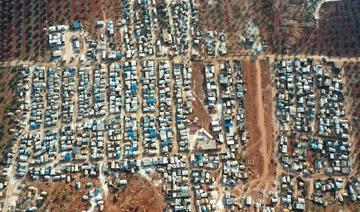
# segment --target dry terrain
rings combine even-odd
[[[19,73],[17,74],[15,66],[11,68],[0,68],[0,121],[1,119],[0,126],[0,154],[2,155],[3,151],[9,146],[9,140],[11,137],[9,130],[13,128],[15,124],[11,116],[6,115],[10,112],[15,112],[13,108],[17,108],[17,103],[16,98],[12,98],[15,96],[15,90],[18,80]]]
[[[108,196],[108,200],[106,202],[105,211],[111,212],[120,211],[127,211],[152,212],[163,211],[166,206],[164,195],[160,189],[161,188],[156,187],[148,180],[143,177],[139,176],[133,176],[128,179],[128,185],[123,189],[118,190]]]
[[[42,1],[32,0],[17,1],[5,0],[0,2],[0,30],[2,31],[0,39],[0,62],[12,59],[25,60],[37,60],[41,61],[46,60],[48,55],[46,34],[43,29],[55,24],[59,24],[72,23],[76,21],[80,21],[85,29],[91,34],[95,33],[96,25],[97,21],[105,18],[111,18],[117,22],[122,16],[122,5],[121,1],[109,0],[89,0],[85,1],[77,0],[46,0]]]
[[[43,191],[47,192],[47,196],[39,209],[42,211],[83,211],[89,209],[91,206],[89,202],[85,202],[82,198],[91,189],[101,188],[100,182],[96,179],[90,178],[77,178],[68,183],[62,182],[43,182],[39,181],[35,182],[28,182],[24,187],[22,194],[19,198],[18,204],[18,208],[23,209],[34,206],[36,200],[33,194],[29,199],[28,192],[28,188],[33,187],[38,188],[37,195],[38,195]],[[140,176],[128,176],[128,184],[126,187],[119,190],[112,190],[113,192],[109,194],[105,202],[105,211],[109,212],[114,211],[142,211],[153,212],[162,211],[166,206],[164,195],[159,188],[154,186],[150,181]],[[77,190],[74,185],[79,181],[81,184],[81,188]],[[92,188],[87,188],[85,184],[89,182],[93,184]]]
[[[248,163],[250,169],[254,174],[250,176],[249,188],[255,191],[259,191],[269,187],[275,179],[276,172],[274,167],[276,167],[275,158],[273,157],[274,143],[274,123],[273,119],[274,113],[272,94],[270,69],[269,65],[258,61],[254,62],[246,60],[248,61],[242,61],[242,64],[244,73],[245,85],[247,91],[245,95],[245,104],[247,127],[250,138],[246,148],[245,159]]]
[[[352,136],[354,140],[355,144],[356,163],[356,169],[358,173],[360,169],[359,163],[360,159],[359,148],[360,150],[360,138],[359,140],[360,132],[360,110],[359,112],[360,104],[360,71],[359,73],[360,66],[360,62],[356,62],[350,61],[352,62],[345,62],[343,68],[344,66],[345,75],[346,89],[348,97],[347,107],[349,111],[349,115],[351,120],[352,125]]]
[[[280,21],[286,19],[310,20],[309,14],[299,17],[292,17],[292,13],[297,13],[303,10],[283,5],[289,1],[278,4],[278,0],[200,0],[200,22],[203,30],[225,31],[230,52],[236,54],[247,54],[240,42],[240,36],[250,35],[257,28],[264,39],[273,44],[271,50],[277,53],[298,53],[319,55],[344,56],[360,55],[360,1],[343,0],[343,2],[327,3],[320,9],[320,20],[317,27],[289,26],[281,26]],[[96,30],[96,21],[111,17],[115,22],[122,18],[123,4],[118,0],[90,0],[86,1],[74,0],[49,0],[39,1],[33,0],[15,1],[5,0],[0,3],[1,8],[1,27],[0,62],[12,59],[34,60],[44,60],[47,53],[46,38],[43,28],[54,24],[69,23],[79,20],[90,34],[94,34]],[[277,124],[274,117],[274,97],[271,82],[271,75],[270,64],[261,60],[252,61],[248,60],[241,61],[246,90],[245,99],[246,121],[247,131],[250,138],[246,147],[244,158],[250,171],[247,192],[252,194],[272,190],[272,184],[278,173],[279,166],[274,155]],[[166,208],[165,193],[146,178],[137,175],[128,177],[128,186],[118,189],[114,189],[107,197],[105,204],[105,211],[162,211]],[[84,183],[92,181],[95,186],[100,186],[98,181],[90,178],[74,180],[69,183],[57,182],[30,182],[25,186],[35,186],[41,191],[48,191],[48,196],[40,209],[52,211],[81,211],[89,208],[89,204],[80,200],[86,191]],[[193,105],[193,113],[187,118],[208,130],[211,120],[206,104],[206,97],[204,69],[205,61],[191,62],[192,73]],[[349,109],[356,149],[360,149],[360,124],[359,120],[360,94],[360,62],[348,62],[344,64],[347,89],[347,94],[351,97],[347,103]],[[13,124],[5,114],[12,109],[9,105],[15,105],[12,88],[16,86],[15,73],[5,69],[0,71],[0,140],[0,155],[3,151],[10,136],[8,132]],[[350,204],[349,206],[332,205],[325,209],[309,204],[309,211],[360,211],[359,206]],[[74,184],[78,181],[82,182],[82,188],[78,190],[74,189]],[[276,7],[276,13],[272,14],[271,7]],[[292,144],[290,139],[289,144],[289,152],[293,152],[291,148]],[[359,164],[360,155],[358,152],[357,160],[355,164]],[[19,205],[23,209],[29,205]],[[313,160],[311,154],[307,160]],[[287,14],[283,14],[286,7]],[[25,192],[21,198],[25,197]]]
[[[80,211],[78,212],[88,209],[90,206],[90,204],[82,200],[83,195],[85,195],[89,189],[85,187],[85,183],[92,182],[93,186],[93,189],[100,186],[100,183],[94,179],[90,178],[75,179],[68,183],[62,182],[39,182],[41,181],[27,183],[26,187],[30,187],[32,186],[38,189],[38,193],[45,191],[47,192],[47,197],[39,209],[42,211]],[[25,201],[21,203],[21,199],[26,198],[27,192],[23,192],[23,195],[19,198],[20,202],[18,204],[18,208],[26,208],[30,206],[26,204],[35,202],[33,201],[35,200]],[[81,183],[81,187],[79,190],[75,189],[75,185],[76,181]]]
[[[358,1],[344,0],[340,2],[332,2],[323,4],[320,10],[320,18],[319,27],[313,32],[303,48],[305,49],[305,53],[310,54],[321,54],[333,56],[360,56],[360,51],[359,47],[360,37],[359,19],[360,15],[360,2]]]
[[[269,39],[269,29],[272,29],[272,23],[270,14],[272,6],[271,0],[210,0],[212,1],[204,0],[200,0],[200,22],[202,30],[208,31],[213,30],[220,31],[224,31],[226,36],[230,53],[243,54],[247,54],[240,42],[240,36],[247,36],[254,33],[258,30],[265,40]]]
[[[193,100],[193,112],[188,118],[188,119],[193,121],[199,125],[200,126],[208,130],[209,130],[209,126],[211,122],[211,118],[209,114],[208,110],[205,105],[206,96],[205,91],[205,80],[204,69],[205,67],[203,62],[192,62],[192,87],[194,99]],[[195,122],[195,118],[197,121]]]
[[[359,204],[355,204],[351,202],[346,202],[343,204],[332,204],[325,208],[321,206],[315,204],[311,202],[307,201],[306,204],[307,211],[312,212],[356,212],[360,211],[360,206]]]
[[[330,2],[322,4],[319,11],[319,16],[320,20],[317,23],[314,19],[314,26],[303,26],[307,23],[310,23],[313,16],[312,10],[306,10],[303,4],[297,4],[293,2],[285,1],[277,1],[280,3],[276,5],[274,19],[274,38],[272,40],[274,52],[282,54],[286,53],[295,54],[309,54],[335,56],[360,56],[360,51],[359,47],[360,37],[359,19],[360,15],[360,1],[346,0],[336,2]],[[298,12],[303,10],[306,12]]]

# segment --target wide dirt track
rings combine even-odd
[[[269,187],[275,179],[276,172],[274,166],[276,167],[275,158],[273,158],[274,142],[274,119],[273,96],[271,84],[271,78],[269,65],[265,64],[258,60],[254,62],[248,60],[242,61],[242,63],[246,85],[245,86],[247,90],[245,97],[246,121],[248,131],[250,138],[246,149],[245,160],[249,162],[249,167],[253,174],[249,179],[249,188],[255,192]]]

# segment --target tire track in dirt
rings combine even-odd
[[[246,96],[246,113],[247,127],[250,137],[249,142],[245,151],[245,159],[249,161],[253,161],[253,163],[249,163],[249,169],[255,175],[250,178],[249,188],[253,191],[260,191],[270,187],[274,178],[276,172],[272,168],[274,165],[273,153],[274,149],[273,118],[273,108],[272,99],[271,80],[269,67],[265,66],[263,67],[259,60],[255,62],[247,61],[242,62],[243,65],[247,91]]]
[[[255,62],[256,74],[256,84],[258,85],[256,88],[256,94],[257,110],[258,115],[257,118],[257,123],[258,127],[260,130],[260,147],[259,149],[264,159],[262,166],[263,165],[262,171],[263,170],[261,177],[266,176],[267,176],[268,172],[268,166],[266,165],[267,157],[265,157],[267,154],[266,146],[267,136],[268,132],[265,126],[265,117],[264,106],[262,88],[262,81],[260,64],[258,60]]]

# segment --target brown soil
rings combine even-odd
[[[107,17],[111,17],[111,18],[115,23],[120,21],[123,16],[122,12],[124,7],[122,1],[114,0],[105,0],[104,3],[104,9]]]
[[[2,39],[8,42],[2,42],[0,46],[0,61],[4,61],[10,59],[24,59],[37,58],[41,56],[45,49],[47,40],[43,29],[47,25],[44,23],[50,23],[55,20],[55,16],[59,16],[55,12],[62,9],[57,8],[57,4],[49,0],[45,1],[26,0],[24,1],[13,1],[7,0],[2,2],[4,7],[1,11],[0,25],[2,30],[8,32],[2,34]]]
[[[315,35],[309,42],[309,46],[307,49],[307,53],[312,53],[312,45],[316,45],[315,48],[315,54],[324,54],[332,56],[356,56],[360,55],[359,43],[360,41],[360,30],[358,26],[359,25],[360,3],[359,1],[344,0],[340,2],[326,3],[321,7],[320,12],[320,18],[319,28],[316,30]]]
[[[267,153],[268,153],[270,157],[266,157],[269,159],[272,158],[272,153],[275,147],[275,143],[274,145],[275,139],[274,128],[275,122],[273,119],[274,113],[275,115],[274,104],[274,97],[272,93],[272,87],[271,82],[272,82],[271,78],[270,65],[268,64],[264,61],[260,61],[260,65],[262,81],[262,92],[263,92],[262,96],[264,104],[264,109],[265,118],[264,116],[265,123],[267,143],[266,145]],[[272,160],[272,162],[268,163],[268,168],[272,175],[275,175],[275,171],[274,167],[275,165]]]
[[[10,102],[11,96],[12,96],[7,85],[6,81],[11,79],[11,75],[7,72],[2,72],[4,73],[0,75],[3,75],[0,81],[0,90],[1,88],[0,95],[0,119],[3,120],[5,119],[5,111],[7,107]],[[4,142],[9,139],[9,135],[7,132],[8,129],[7,129],[5,121],[4,123],[1,123],[0,128],[2,136],[0,136],[1,142],[0,147],[1,145],[1,153],[2,151],[5,143]]]
[[[82,201],[82,198],[86,193],[89,189],[84,186],[86,182],[93,182],[93,188],[99,187],[99,182],[91,178],[83,178],[81,179],[72,180],[70,183],[60,182],[40,182],[40,181],[28,183],[27,187],[33,186],[37,188],[39,192],[45,191],[48,193],[45,201],[39,209],[41,211],[80,211],[87,210],[90,206],[90,204],[86,202]],[[78,190],[75,189],[75,185],[76,181],[81,183],[81,188]],[[23,207],[29,207],[29,205],[20,205]],[[27,192],[23,192],[24,196],[28,193]]]
[[[276,174],[276,165],[273,157],[274,143],[274,132],[273,128],[274,123],[272,118],[274,111],[272,101],[272,92],[269,66],[266,64],[261,64],[260,61],[253,62],[249,61],[242,61],[242,69],[244,72],[245,86],[247,90],[245,97],[245,103],[247,127],[250,138],[246,147],[244,159],[248,161],[254,161],[253,165],[249,165],[250,170],[254,171],[259,176],[250,176],[250,188],[254,189],[253,187],[264,189],[264,186],[270,186]]]
[[[16,92],[11,88],[15,88],[17,81],[15,77],[16,68],[0,68],[0,120],[2,120],[0,123],[0,154],[3,155],[2,153],[10,143],[9,142],[10,137],[9,130],[14,127],[14,118],[5,115],[9,112],[13,112],[17,109],[16,107],[17,105],[16,98],[13,98]]]
[[[353,140],[355,148],[356,160],[357,167],[354,168],[359,172],[360,168],[359,162],[360,160],[360,139],[358,139],[360,135],[360,112],[358,108],[360,108],[360,74],[359,70],[360,66],[360,62],[345,62],[344,65],[346,87],[346,91],[348,98],[346,102],[346,108],[348,108],[349,118],[351,122],[351,133]]]
[[[203,62],[193,62],[191,63],[192,73],[192,86],[194,94],[198,97],[200,101],[204,101],[206,96],[205,91],[205,81],[204,70],[205,66],[204,66]]]
[[[314,162],[313,164],[313,159],[316,153],[309,151],[307,154],[307,159],[306,157],[307,163],[307,167],[311,170],[315,169],[314,168],[314,164],[313,166]]]
[[[349,202],[347,202],[341,205],[342,204],[332,204],[328,206],[325,208],[314,203],[309,201],[306,201],[306,207],[307,211],[312,212],[346,212],[350,211],[355,212],[360,211],[360,205],[355,203]]]
[[[105,211],[109,212],[122,211],[157,212],[165,210],[166,204],[164,195],[159,188],[156,187],[150,182],[146,179],[140,176],[133,176],[128,180],[128,184],[126,188],[122,190],[116,191],[115,193],[108,196],[108,200],[106,202]]]
[[[205,107],[203,103],[200,102],[198,98],[195,98],[195,100],[192,104],[193,112],[192,114],[188,116],[188,119],[194,121],[196,117],[197,119],[196,123],[201,127],[209,131],[210,124],[211,122],[211,118],[208,111]]]
[[[276,26],[275,32],[277,32],[273,41],[274,47],[274,51],[277,53],[306,54],[336,56],[356,56],[360,55],[360,50],[359,46],[360,38],[359,18],[360,10],[360,1],[344,0],[337,2],[332,2],[324,3],[320,9],[320,21],[312,27],[307,28],[297,25],[289,27],[284,27]],[[286,1],[282,1],[281,5],[277,9],[277,16],[281,16],[280,20],[286,19],[295,20],[299,22],[306,22],[312,19],[312,13],[306,12],[302,6],[286,3]],[[274,23],[281,21],[274,19]],[[289,6],[296,9],[291,10]],[[279,23],[275,23],[277,26]]]
[[[293,140],[292,138],[288,138],[287,152],[291,155],[293,152],[294,151]]]
[[[18,1],[6,0],[2,2],[2,7],[0,15],[0,28],[3,32],[0,38],[1,41],[6,41],[0,43],[0,62],[12,59],[21,59],[44,60],[44,56],[47,49],[47,39],[46,34],[43,29],[54,24],[70,24],[76,21],[81,21],[83,28],[91,33],[89,34],[95,34],[96,22],[104,19],[104,14],[106,14],[106,18],[118,22],[122,15],[122,5],[121,1],[109,0],[89,0],[85,1],[79,0],[63,0],[59,1],[53,0],[38,1],[34,0],[26,0],[21,3]]]
[[[204,102],[206,97],[205,90],[205,85],[204,66],[203,62],[193,62],[191,63],[192,73],[192,87],[194,99],[192,105],[193,109],[193,113],[187,117],[189,118],[187,119],[194,121],[196,116],[197,120],[197,124],[202,127],[209,131],[209,127],[211,122],[211,118],[207,109],[205,106]]]
[[[247,90],[245,94],[245,102],[247,127],[250,139],[249,139],[245,157],[249,160],[257,161],[253,168],[257,174],[261,175],[263,171],[263,167],[262,165],[264,161],[262,154],[253,154],[255,153],[259,153],[259,147],[261,142],[260,139],[260,129],[257,123],[258,117],[257,109],[258,107],[256,100],[258,86],[259,86],[256,82],[256,73],[255,64],[253,64],[249,61],[242,61],[242,66],[244,73],[245,86]]]
[[[85,3],[82,1],[75,1],[75,20],[77,21],[81,21],[82,24],[85,30],[89,32],[91,36],[95,33],[96,29],[96,24],[98,20],[103,20],[103,16],[102,9],[103,8],[102,1],[98,0],[90,0]]]
[[[240,43],[240,35],[245,33],[247,30],[247,21],[250,20],[259,26],[260,33],[266,40],[268,36],[268,29],[271,29],[272,20],[271,22],[265,14],[269,14],[271,7],[271,2],[267,0],[215,0],[211,1],[205,0],[200,0],[200,8],[199,16],[202,29],[208,31],[213,30],[225,32],[227,42],[230,53],[241,54],[246,54],[246,52]]]

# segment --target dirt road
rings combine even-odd
[[[273,96],[271,86],[270,67],[262,65],[260,61],[250,62],[252,61],[242,61],[247,92],[245,96],[246,108],[246,121],[248,132],[250,137],[245,156],[245,161],[247,159],[249,168],[253,174],[249,180],[249,192],[260,192],[264,190],[269,190],[270,187],[275,179],[276,175],[275,169],[273,169],[275,161],[273,158],[274,140],[273,120],[274,112],[272,101]]]
[[[321,12],[319,12],[322,5],[327,2],[334,2],[343,1],[341,0],[320,0],[322,1],[318,2],[317,6],[314,12],[314,17],[316,21],[317,19],[317,22],[320,18],[320,14],[319,13]]]
[[[269,155],[267,154],[268,152],[266,148],[267,146],[266,144],[268,140],[268,134],[267,129],[265,125],[265,117],[263,97],[262,87],[260,87],[262,84],[261,70],[259,61],[255,61],[256,71],[256,84],[258,85],[256,88],[256,101],[258,106],[257,109],[257,115],[258,113],[257,120],[258,127],[260,130],[260,144],[259,149],[264,159],[263,166],[263,172],[261,176],[261,178],[268,175],[268,167],[267,165],[268,161],[267,159]]]

